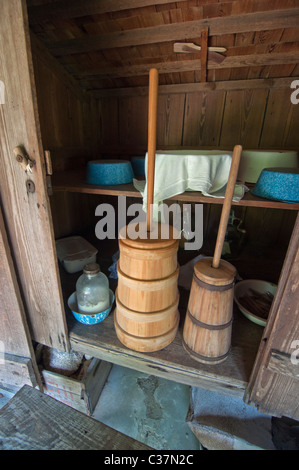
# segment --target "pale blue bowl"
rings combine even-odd
[[[76,296],[76,292],[72,293],[68,300],[68,305],[74,316],[80,323],[87,325],[91,325],[96,324],[104,320],[109,314],[111,310],[114,300],[114,294],[112,290],[109,290],[110,298],[110,304],[109,308],[102,312],[97,313],[93,314],[85,314],[78,312],[77,300]]]
[[[252,192],[254,195],[268,199],[292,203],[299,203],[299,168],[277,168],[267,168],[263,169]]]
[[[87,184],[104,185],[116,185],[128,183],[132,183],[134,175],[132,167],[131,162],[124,160],[115,160],[110,159],[106,160],[97,160],[89,161],[87,165]]]

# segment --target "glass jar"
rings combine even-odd
[[[77,303],[80,313],[85,313],[89,314],[102,312],[108,308],[110,304],[109,293],[109,281],[105,274],[100,271],[100,266],[96,263],[85,265],[82,274],[77,281],[76,286]]]

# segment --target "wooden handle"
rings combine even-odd
[[[147,181],[147,231],[150,231],[150,228],[152,216],[152,209],[154,189],[155,158],[156,148],[157,117],[158,89],[158,70],[154,68],[150,70],[149,77],[149,91],[148,114],[148,158]]]
[[[212,265],[214,268],[218,268],[219,266],[227,225],[234,192],[235,184],[237,177],[242,150],[242,146],[237,144],[234,148],[229,176],[226,190],[224,203],[223,205],[218,233],[216,243]]]
[[[12,149],[16,157],[17,162],[18,162],[23,169],[26,173],[29,167],[29,171],[32,172],[31,169],[34,165],[34,162],[31,161],[25,150],[22,146],[18,146]]]
[[[18,146],[14,148],[13,151],[16,157],[16,159],[23,169],[25,171],[27,170],[28,158],[25,151],[22,146]]]

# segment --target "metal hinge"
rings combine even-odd
[[[53,173],[51,157],[50,151],[49,150],[45,150],[47,151],[44,151],[45,161],[46,172],[46,176],[47,190],[49,195],[52,195],[53,193],[51,178],[51,176]]]
[[[45,150],[47,151],[44,151],[45,156],[46,174],[48,175],[52,175],[53,173],[52,166],[51,155],[49,150]]]

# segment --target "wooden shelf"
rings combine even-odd
[[[132,183],[112,186],[103,186],[87,184],[85,181],[85,171],[79,171],[58,172],[52,176],[52,183],[53,191],[64,191],[81,193],[105,195],[116,196],[123,196],[141,198],[140,192],[136,189]],[[261,198],[253,195],[250,189],[239,202],[234,202],[231,204],[238,206],[246,206],[266,208],[292,210],[299,210],[299,203],[288,203]],[[194,191],[188,191],[170,198],[169,200],[178,200],[184,202],[191,202],[213,204],[223,204],[224,200],[223,198],[216,198],[204,196],[200,192]]]
[[[62,267],[60,270],[70,342],[73,349],[116,364],[185,384],[225,393],[242,397],[247,386],[262,336],[263,328],[251,322],[243,316],[236,307],[234,314],[231,351],[226,361],[221,364],[215,365],[202,364],[192,359],[182,346],[182,333],[187,303],[189,296],[189,291],[180,288],[180,326],[175,339],[170,345],[160,351],[152,353],[140,353],[127,348],[121,344],[116,335],[114,327],[114,307],[108,317],[101,323],[94,325],[83,325],[75,319],[67,305],[67,300],[69,296],[75,289],[76,280],[81,273],[73,274],[67,274]],[[115,288],[117,281],[109,280],[111,289]]]
[[[182,333],[189,293],[183,289],[180,290],[180,325],[175,339],[170,345],[160,351],[152,353],[140,353],[132,350],[121,344],[116,335],[114,327],[114,310],[103,322],[91,326],[83,325],[76,321],[67,305],[67,298],[75,289],[77,275],[68,275],[61,268],[61,277],[70,342],[73,349],[113,363],[178,382],[215,391],[242,397],[249,382],[261,340],[263,331],[262,327],[251,322],[242,315],[236,306],[235,309],[232,336],[232,345],[230,354],[224,363],[216,365],[202,364],[191,358],[182,345]],[[54,177],[52,183],[54,191],[62,191],[113,196],[123,196],[141,198],[141,195],[132,184],[113,186],[103,186],[89,185],[84,181],[85,173],[81,171],[57,173]],[[240,202],[233,205],[278,209],[299,210],[299,204],[291,204],[263,199],[254,196],[249,191]],[[214,204],[223,204],[223,199],[212,198],[203,196],[200,192],[186,192],[170,199],[181,201]],[[113,288],[113,281],[109,286]]]
[[[222,364],[214,365],[201,364],[191,358],[182,346],[182,325],[184,317],[181,313],[181,326],[174,341],[168,346],[162,350],[154,353],[140,353],[129,349],[122,345],[115,334],[113,319],[114,315],[113,310],[108,317],[101,323],[91,326],[82,325],[74,319],[69,317],[69,332],[70,342],[73,349],[113,363],[178,382],[194,386],[236,395],[242,396],[248,383],[260,341],[263,328],[250,322],[241,316],[238,311],[235,316],[233,331],[232,348],[228,358]]]

